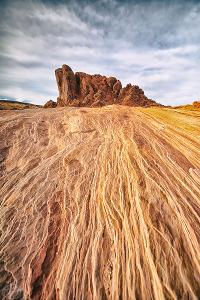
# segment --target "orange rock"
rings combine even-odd
[[[59,91],[58,106],[65,106],[70,104],[70,100],[71,101],[75,98],[78,93],[77,88],[77,83],[76,78],[72,70],[69,66],[65,65],[63,65],[62,68],[57,69],[55,72],[58,88]]]
[[[196,108],[200,108],[200,101],[195,101],[194,103],[193,101],[193,106]]]
[[[57,106],[86,106],[90,107],[97,106],[101,106],[113,104],[119,104],[131,106],[159,106],[159,104],[152,100],[147,98],[144,94],[144,91],[137,86],[129,84],[123,88],[121,82],[114,77],[108,77],[97,74],[98,75],[90,75],[82,72],[78,72],[74,73],[70,67],[66,65],[64,65],[55,71],[59,94],[57,101]]]
[[[52,100],[50,100],[46,102],[43,107],[46,108],[55,108],[57,105],[57,103]]]

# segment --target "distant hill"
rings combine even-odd
[[[26,103],[18,101],[14,101],[2,99],[0,99],[0,110],[20,110],[32,108],[37,108],[42,107],[42,106],[29,103]]]

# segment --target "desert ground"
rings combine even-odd
[[[16,101],[4,100],[0,99],[0,110],[21,110],[31,108],[43,107],[40,105],[36,105],[29,103]]]
[[[144,300],[153,299],[197,299],[200,295],[200,110],[179,108],[140,108],[111,105],[100,108],[71,108],[39,109],[0,111],[0,170],[1,176],[0,197],[0,299],[57,299],[61,300],[70,299],[140,299]]]

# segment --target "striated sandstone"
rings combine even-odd
[[[200,142],[200,110],[193,110],[157,108],[135,108],[115,105],[98,108],[77,108],[35,109],[19,111],[0,111],[0,194],[0,299],[66,300],[135,299],[147,300],[184,299],[198,299],[200,288]],[[116,81],[111,79],[110,86]]]
[[[118,104],[132,106],[159,106],[159,104],[152,100],[147,98],[144,94],[143,90],[137,86],[129,84],[123,88],[121,82],[114,77],[108,77],[100,75],[90,75],[82,72],[78,72],[74,73],[70,67],[66,65],[63,65],[62,68],[57,69],[55,72],[59,94],[57,101],[58,106],[89,106],[87,107],[101,106],[113,104]]]

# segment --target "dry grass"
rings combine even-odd
[[[190,104],[179,106],[173,107],[176,108],[180,109],[193,110],[199,110],[200,108],[200,101],[196,101],[194,102],[191,104]]]
[[[58,108],[46,110],[15,112],[6,112],[0,114],[1,130],[0,137],[3,156],[0,218],[1,238],[0,244],[1,264],[1,298],[21,296],[27,299],[141,299],[197,299],[200,294],[200,133],[200,111],[157,108],[136,108],[113,106],[100,108]]]

